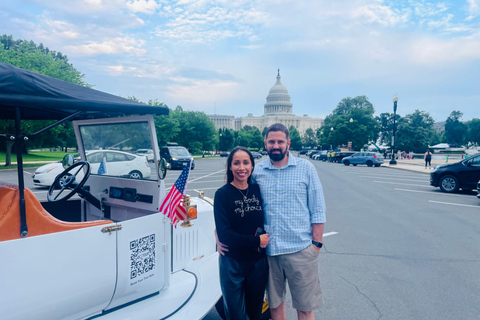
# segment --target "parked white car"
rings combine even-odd
[[[145,156],[149,162],[154,162],[154,151],[151,149],[138,149],[136,152],[136,154],[141,156]],[[160,159],[160,155],[158,153],[157,155],[157,159]]]
[[[150,179],[151,171],[150,167],[144,155],[137,155],[121,151],[109,150],[98,150],[94,151],[86,151],[86,159],[90,164],[92,174],[97,174],[101,163],[105,156],[106,162],[106,175],[112,176],[125,177],[136,179]],[[46,187],[50,187],[58,174],[63,173],[64,169],[61,162],[56,162],[42,166],[37,169],[32,177],[35,186]],[[83,172],[80,172],[77,177],[77,181],[83,179]]]
[[[54,181],[57,175],[58,175],[64,171],[61,161],[57,161],[59,162],[50,163],[37,168],[33,176],[32,175],[34,185],[41,187],[50,187]]]

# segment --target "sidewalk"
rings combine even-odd
[[[387,167],[387,168],[403,170],[428,174],[433,170],[435,166],[441,164],[446,163],[444,159],[432,159],[432,168],[425,168],[425,163],[423,159],[413,159],[411,160],[407,159],[397,160],[397,165],[389,165],[390,159],[385,159],[385,161],[382,165],[382,167]],[[454,163],[459,161],[462,159],[453,159],[448,161],[448,163]]]

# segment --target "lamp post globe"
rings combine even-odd
[[[395,144],[396,124],[396,117],[397,103],[399,99],[398,95],[396,93],[394,97],[393,96],[393,101],[394,105],[393,106],[394,112],[394,116],[393,120],[394,120],[393,126],[392,139],[392,154],[391,161],[388,163],[391,165],[396,165],[397,163],[397,161],[395,159]]]

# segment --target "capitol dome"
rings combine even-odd
[[[292,115],[293,105],[290,101],[290,97],[287,89],[281,82],[281,77],[278,70],[277,78],[275,85],[271,88],[267,97],[264,106],[264,115],[268,116],[273,115]]]

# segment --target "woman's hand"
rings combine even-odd
[[[225,245],[219,241],[218,236],[215,229],[216,244],[217,246],[217,251],[219,254],[224,256],[227,251],[228,253],[228,247],[229,246]]]
[[[265,248],[268,244],[269,242],[269,238],[268,234],[263,234],[261,235],[260,236],[260,246],[261,248]]]

